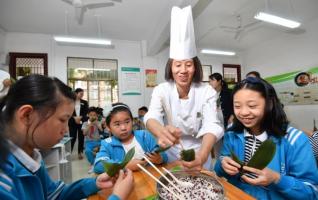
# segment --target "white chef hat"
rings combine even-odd
[[[173,7],[171,13],[171,23],[170,46],[170,58],[179,60],[188,59],[195,57],[197,54],[195,42],[194,30],[192,14],[192,10],[191,6],[188,6],[182,9],[178,7]]]
[[[2,90],[4,86],[3,85],[3,81],[6,79],[10,79],[10,74],[7,72],[1,69],[0,70],[0,92]]]

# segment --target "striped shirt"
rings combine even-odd
[[[309,137],[309,138],[313,151],[315,157],[318,164],[318,131],[317,131],[315,132],[314,132],[312,136]]]
[[[250,160],[261,144],[266,140],[268,136],[266,132],[264,132],[261,134],[256,136],[253,134],[248,133],[245,129],[244,134],[245,141],[244,150],[244,163],[247,164]],[[251,173],[244,174],[250,178],[257,178],[257,176],[255,174]]]

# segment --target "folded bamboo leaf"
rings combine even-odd
[[[264,141],[254,154],[250,160],[247,164],[247,166],[255,168],[262,170],[263,169],[270,163],[274,156],[276,151],[276,145],[271,139],[267,139],[269,140]]]
[[[128,151],[124,158],[123,162],[119,163],[109,163],[105,162],[103,163],[105,172],[111,177],[115,176],[120,170],[124,168],[133,157],[135,153],[135,149],[134,147]]]
[[[104,162],[104,169],[107,174],[111,177],[115,176],[119,171],[121,168],[122,170],[121,165],[120,163],[108,163]]]
[[[244,164],[238,157],[234,152],[233,150],[230,150],[230,152],[232,159],[236,162],[241,165],[242,168]]]
[[[181,159],[188,162],[195,160],[195,153],[194,149],[188,149],[186,150],[182,150],[180,153]]]
[[[133,147],[133,148],[129,150],[125,156],[124,160],[121,164],[121,167],[124,168],[133,157],[135,153],[135,147]]]

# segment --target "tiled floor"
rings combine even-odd
[[[92,175],[88,174],[88,171],[90,167],[88,162],[86,158],[85,157],[81,160],[78,159],[78,154],[73,152],[72,155],[72,178],[73,182],[78,180],[82,178],[92,177],[90,176]]]

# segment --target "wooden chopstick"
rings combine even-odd
[[[177,199],[182,200],[183,200],[182,198],[169,188],[165,185],[158,179],[154,176],[147,170],[139,164],[137,164],[138,167],[153,179],[163,187],[177,198]]]
[[[170,171],[163,167],[161,168],[168,174],[176,181],[178,182],[179,181]]]
[[[166,112],[167,120],[168,125],[172,125],[172,115],[170,111],[169,109],[168,111],[167,105],[166,107],[165,100],[162,98],[160,98],[161,103],[163,107],[163,110]],[[180,137],[179,143],[183,151],[185,149],[182,143],[182,142]]]
[[[182,196],[182,191],[174,184],[173,183],[173,182],[164,175],[151,161],[145,156],[143,157],[156,171],[170,183]]]

